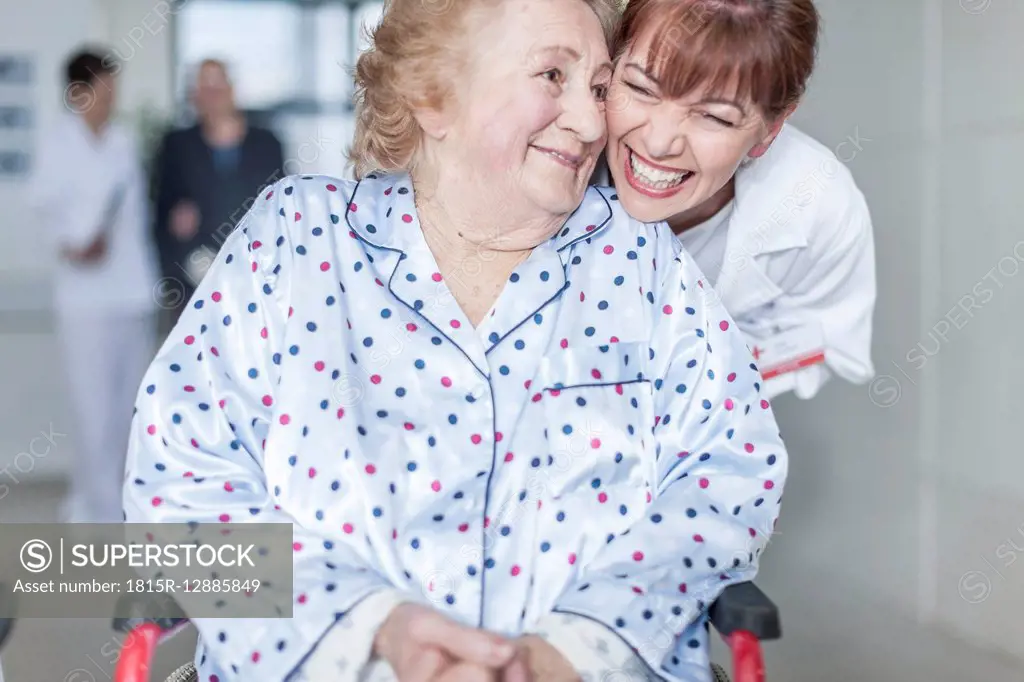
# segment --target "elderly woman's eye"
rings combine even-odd
[[[593,92],[596,100],[602,102],[606,101],[608,93],[608,85],[603,84],[593,86]]]
[[[541,75],[546,79],[552,82],[557,83],[561,83],[562,79],[562,74],[561,70],[556,68],[552,68],[543,72]]]

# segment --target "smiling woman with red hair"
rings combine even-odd
[[[812,0],[632,0],[625,9],[619,37],[618,59],[607,106],[609,137],[607,160],[621,202],[631,215],[646,222],[668,221],[746,335],[766,380],[765,391],[770,397],[793,390],[801,398],[813,398],[833,373],[853,383],[864,383],[874,375],[869,349],[876,292],[872,224],[865,200],[844,164],[859,152],[861,139],[851,136],[832,151],[786,122],[803,96],[815,65],[820,19]]]

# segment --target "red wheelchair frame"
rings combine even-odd
[[[711,607],[708,619],[731,649],[733,682],[766,682],[761,642],[781,638],[781,631],[778,610],[766,595],[751,582],[729,585]],[[119,656],[113,682],[150,682],[151,663],[158,645],[187,627],[188,619],[183,617],[160,617],[156,615],[168,613],[168,602],[134,595],[124,597],[119,611],[136,614],[129,618],[114,618],[114,629],[128,634]]]

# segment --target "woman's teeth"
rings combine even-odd
[[[681,183],[693,173],[689,171],[670,172],[652,167],[638,159],[636,155],[630,152],[630,164],[635,177],[652,188],[660,190],[675,187]]]

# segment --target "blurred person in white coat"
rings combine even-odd
[[[832,150],[786,122],[801,99],[815,64],[820,20],[812,0],[630,0],[621,24],[618,57],[607,104],[608,135],[607,164],[621,203],[632,216],[647,222],[668,221],[743,332],[765,381],[762,391],[768,398],[791,392],[801,399],[813,398],[833,375],[856,385],[869,381],[875,373],[870,355],[876,288],[873,231],[868,205],[846,166],[865,140],[854,134]]]
[[[119,65],[103,53],[83,50],[67,61],[64,101],[68,110],[42,137],[30,194],[39,219],[39,227],[53,248],[56,259],[53,287],[54,312],[69,400],[75,420],[74,465],[61,520],[78,523],[120,523],[123,519],[121,496],[128,436],[135,396],[145,370],[155,352],[155,311],[156,257],[150,241],[145,176],[137,148],[128,131],[112,121]]]

